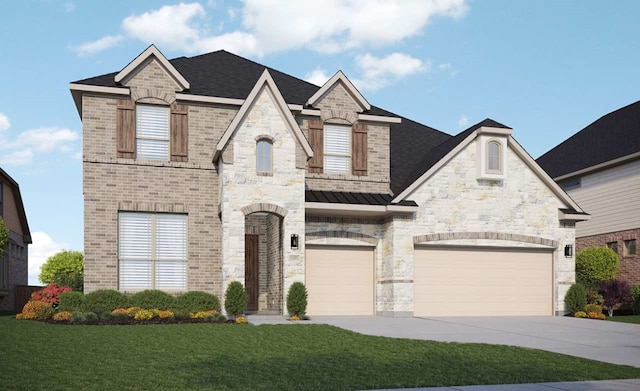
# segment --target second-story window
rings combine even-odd
[[[267,139],[258,139],[256,146],[256,169],[259,174],[272,174],[272,147],[273,145],[271,141]]]
[[[324,173],[333,173],[346,174],[350,172],[351,150],[351,127],[347,126],[331,124],[324,124]]]
[[[489,141],[487,145],[487,172],[492,173],[502,173],[502,165],[501,146],[499,142],[495,141]]]
[[[153,160],[169,160],[169,108],[165,106],[159,106],[138,104],[136,107],[136,150],[138,159]]]

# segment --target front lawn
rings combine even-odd
[[[0,316],[0,387],[4,390],[65,390],[70,389],[93,390],[176,390],[191,389],[224,390],[343,390],[484,384],[640,378],[640,368],[625,367],[523,348],[477,344],[446,343],[366,336],[329,326],[296,324],[286,325],[183,324],[176,325],[92,326],[66,326],[14,319],[10,316]]]
[[[640,324],[640,315],[626,315],[618,316],[620,315],[616,315],[612,317],[607,317],[607,320],[612,321],[627,323],[631,323]]]

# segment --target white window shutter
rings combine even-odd
[[[136,155],[138,159],[159,160],[169,160],[169,108],[164,106],[142,105],[136,105],[136,128],[137,148]]]

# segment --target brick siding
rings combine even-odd
[[[636,246],[640,245],[640,227],[639,229],[629,230],[616,232],[576,238],[576,252],[588,247],[598,246],[602,247],[611,242],[616,242],[618,247],[618,254],[620,261],[620,266],[617,274],[617,278],[628,282],[633,285],[640,284],[640,255],[637,250],[635,255],[624,256],[624,241],[636,239]]]

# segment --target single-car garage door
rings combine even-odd
[[[552,252],[542,252],[536,249],[492,249],[468,248],[436,249],[416,247],[414,259],[414,316],[488,316],[553,315],[553,285]]]
[[[308,292],[308,303],[307,314],[312,315],[374,315],[374,253],[372,248],[364,247],[329,246],[307,246],[306,253],[306,285]]]

